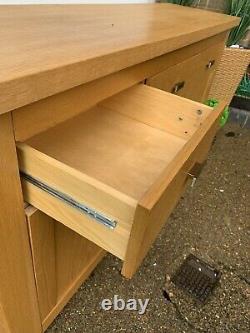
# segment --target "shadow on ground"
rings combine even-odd
[[[237,124],[228,124],[218,135],[203,171],[193,189],[189,189],[183,196],[139,270],[133,279],[129,281],[120,275],[121,262],[117,259],[110,255],[106,257],[57,318],[47,331],[47,333],[57,332],[98,333],[112,332],[183,333],[209,332],[214,333],[245,333],[250,332],[250,289],[249,285],[250,275],[249,269],[250,219],[250,130],[242,129]],[[196,304],[194,300],[174,287],[168,279],[189,253],[193,253],[221,270],[222,276],[220,283],[207,303],[203,306]],[[130,298],[151,298],[145,314],[141,315],[133,311],[102,311],[99,303],[105,298],[112,298],[116,294],[126,300]],[[162,291],[165,287],[172,301],[165,300]]]

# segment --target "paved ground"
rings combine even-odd
[[[59,332],[96,333],[115,332],[194,333],[198,332],[219,333],[245,333],[250,332],[250,270],[250,129],[241,129],[237,124],[228,124],[218,135],[209,157],[208,161],[193,190],[189,189],[180,201],[137,274],[130,282],[120,276],[121,262],[110,255],[107,256],[58,317],[46,333]],[[168,282],[168,278],[189,253],[193,253],[212,264],[223,272],[221,281],[208,303],[202,306],[195,303],[193,299],[181,292]],[[100,309],[100,301],[105,298],[113,298],[115,293],[124,299],[135,298],[151,298],[145,315],[140,315],[131,311],[104,311]],[[167,301],[163,296],[162,291],[165,287],[172,301]]]

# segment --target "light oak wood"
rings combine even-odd
[[[10,330],[10,329],[6,320],[6,316],[4,312],[1,303],[0,305],[0,331],[3,333],[11,333]]]
[[[0,65],[0,114],[5,112],[104,76],[164,54],[230,29],[239,23],[239,18],[167,4],[149,4],[147,5],[118,5],[93,6],[89,5],[55,6],[0,6],[0,39],[3,46]],[[14,20],[15,24],[11,24]]]
[[[15,110],[12,112],[16,141],[24,141],[33,136],[81,113],[87,110],[103,100],[116,94],[148,78],[190,58],[195,55],[201,53],[206,54],[207,50],[216,44],[218,48],[215,53],[224,51],[225,38],[228,34],[224,32],[220,34],[206,39],[183,48],[134,66],[125,69],[118,72],[79,86],[66,91],[43,99]]]
[[[216,108],[212,109],[210,113],[204,122],[197,130],[191,138],[185,144],[180,152],[171,162],[166,168],[156,182],[155,182],[144,196],[140,203],[144,207],[150,210],[160,197],[166,187],[169,183],[173,176],[177,173],[180,166],[186,161],[188,156],[190,156],[201,141],[208,133],[211,128],[219,128],[218,119],[225,108],[227,104],[225,102],[221,101],[219,105]]]
[[[191,171],[196,162],[202,163],[206,157],[214,136],[219,127],[218,120],[227,103],[221,102],[219,106],[211,112],[203,126],[200,127],[189,141],[184,145],[182,150],[171,163],[147,192],[139,203],[135,215],[135,219],[133,224],[127,249],[128,249],[122,270],[122,274],[128,278],[131,278],[138,268],[167,219],[177,203],[186,186]]]
[[[24,332],[27,333],[37,333],[42,331],[38,307],[34,276],[27,228],[25,221],[23,202],[20,183],[13,130],[10,114],[0,115],[0,175],[0,195],[1,199],[0,206],[0,278],[1,285],[0,292],[0,316],[2,328],[7,332],[16,333]]]
[[[145,85],[137,85],[132,89],[128,89],[121,93],[116,95],[100,104],[106,108],[119,113],[129,118],[143,123],[150,126],[152,128],[159,129],[165,132],[185,140],[189,139],[203,122],[211,111],[211,108],[193,101],[162,93],[162,91]],[[160,170],[160,165],[158,162],[155,169]],[[169,157],[172,158],[173,154],[169,151]],[[171,138],[166,138],[167,141],[173,140],[172,136]],[[174,146],[178,146],[178,142],[176,142]],[[163,141],[163,145],[167,144]]]
[[[118,96],[118,106],[112,111],[99,106],[48,131],[30,139],[25,144],[46,155],[90,177],[131,198],[131,202],[140,199],[159,174],[172,159],[185,142],[183,138],[179,138],[177,130],[177,135],[172,135],[175,128],[175,123],[181,123],[174,111],[172,116],[166,116],[166,128],[165,132],[147,125],[138,119],[134,120],[119,113],[124,104],[124,100]],[[133,95],[134,99],[125,98],[127,107],[137,113],[136,109],[146,117],[148,111],[152,119],[154,108],[158,111],[161,117],[164,118],[163,113],[168,114],[172,107],[171,98],[166,94],[165,103],[170,100],[170,104],[164,105],[161,100],[157,100],[157,92],[160,96],[165,94],[158,90],[154,93],[153,88],[142,85],[130,89],[128,94]],[[193,104],[182,102],[186,108],[186,118],[188,118],[188,111],[194,115],[194,120],[190,117],[183,126],[183,137],[186,130],[193,131],[193,127],[197,129],[201,122],[206,116],[204,111],[204,118],[199,116],[194,109]],[[144,105],[140,98],[145,94],[155,107],[151,109],[147,102]],[[136,101],[141,101],[141,108],[136,106]],[[123,219],[130,220],[131,216],[124,216]],[[185,115],[180,114],[185,120]],[[210,108],[203,106],[205,110]],[[119,100],[121,108],[119,108]]]
[[[87,278],[106,253],[103,250],[87,240],[40,211],[30,205],[25,210],[30,234],[30,239],[32,246],[32,252],[35,276],[38,293],[38,299],[43,328],[45,331],[51,323],[73,295],[80,286]]]
[[[62,295],[57,304],[45,319],[43,323],[43,327],[45,331],[46,330],[56,317],[62,310],[71,298],[77,291],[81,285],[85,282],[92,272],[103,258],[105,254],[105,251],[99,249],[99,250],[94,257],[93,253],[90,260],[89,258],[89,262],[86,266],[85,262],[83,262],[82,270],[79,273],[68,287]],[[61,273],[65,274],[65,270]]]
[[[0,194],[1,198],[0,211],[0,330],[4,333],[35,333],[44,331],[103,255],[102,250],[81,269],[80,261],[80,236],[66,232],[66,226],[124,260],[123,274],[129,278],[133,275],[175,204],[186,183],[186,170],[193,170],[194,163],[204,161],[217,125],[217,116],[205,108],[203,121],[199,127],[193,115],[196,105],[176,97],[174,104],[171,96],[166,98],[154,89],[141,88],[147,96],[147,104],[142,102],[142,113],[138,112],[138,98],[142,95],[137,86],[134,90],[135,98],[127,95],[127,89],[184,61],[191,65],[190,57],[206,57],[210,47],[211,55],[216,56],[215,44],[221,50],[226,35],[230,29],[238,24],[239,19],[184,7],[183,6],[155,5],[96,6],[0,6],[0,36],[1,44],[0,75],[0,150],[5,153],[0,156]],[[104,227],[72,207],[23,180],[23,192],[26,200],[58,221],[53,223],[47,215],[40,231],[37,225],[30,225],[30,244],[24,217],[24,208],[20,185],[14,140],[14,133],[18,144],[20,168],[43,182],[85,204],[116,219],[118,223],[114,230]],[[190,115],[183,111],[183,126],[188,127],[187,134],[180,125],[171,110],[166,111],[161,105],[164,101],[180,112],[180,105],[190,108]],[[41,135],[38,145],[47,141],[55,156],[23,143],[36,135]],[[58,255],[65,250],[67,261],[75,254],[71,270],[65,270]],[[202,93],[196,82],[185,96],[199,99]],[[202,76],[206,85],[203,92],[204,99],[213,78]],[[116,109],[116,100],[104,100],[121,92],[121,102]],[[58,160],[60,141],[65,145],[62,161]],[[134,113],[125,105],[125,96],[131,98]],[[60,235],[61,242],[56,245],[51,243],[53,235]],[[156,109],[149,107],[151,99],[156,101]],[[95,139],[90,130],[100,129]],[[119,159],[127,153],[129,157],[119,164]],[[47,130],[54,127],[51,141]],[[51,241],[42,246],[46,234]],[[106,139],[99,146],[102,154],[94,144]],[[82,132],[78,124],[76,115],[81,120]],[[180,74],[176,72],[170,75],[174,79]],[[72,245],[72,253],[70,247],[63,246],[64,242]],[[74,142],[65,139],[68,133]],[[57,268],[53,267],[55,260],[60,264]],[[32,215],[41,214],[34,208]],[[112,146],[118,148],[122,154],[118,154]],[[65,120],[71,124],[69,132]],[[130,125],[134,133],[129,132]]]
[[[52,219],[39,211],[35,208],[29,205],[25,210],[29,231],[32,254],[38,297],[39,306],[41,318],[43,320],[55,305],[57,301],[57,290],[56,267],[56,253],[54,224]]]
[[[58,295],[62,295],[60,298],[66,293],[73,283],[78,280],[80,276],[90,274],[89,267],[92,267],[99,257],[98,261],[105,255],[105,251],[99,247],[94,244],[57,221],[55,221],[55,235],[56,243],[57,265],[57,291]]]
[[[76,200],[107,214],[111,217],[115,216],[120,220],[122,225],[126,228],[127,221],[131,221],[136,207],[136,200],[121,192],[89,176],[65,163],[55,159],[36,149],[24,143],[17,143],[18,151],[20,170],[24,171],[26,174],[31,175],[39,180],[43,180],[44,183],[64,193],[65,193],[65,188],[68,195]],[[81,147],[81,151],[76,155],[82,156],[83,147]],[[75,151],[68,151],[69,155]]]
[[[221,57],[224,46],[224,41],[214,45],[206,50],[166,70],[147,80],[147,84],[154,87],[170,92],[174,92],[174,90],[177,84],[183,83],[184,85],[176,94],[183,97],[188,98],[195,101],[204,102],[206,95],[205,97],[206,88],[210,81],[210,79],[214,74],[215,69]],[[211,65],[208,64],[211,62]]]
[[[42,190],[28,182],[23,180],[22,182],[23,186],[24,196],[29,203],[53,218],[94,243],[123,260],[124,260],[131,227],[130,225],[124,226],[124,222],[120,220],[114,230],[102,225],[86,215],[80,212],[76,209]]]
[[[92,220],[67,204],[24,180],[23,185],[25,200],[88,239],[125,261],[123,273],[129,277],[135,272],[137,265],[141,261],[166,218],[173,208],[183,190],[188,171],[202,157],[191,158],[192,151],[197,147],[216,120],[219,113],[211,108],[199,103],[140,84],[104,101],[94,108],[53,128],[31,138],[24,143],[18,143],[19,158],[21,170],[72,197],[86,204],[95,198],[95,204],[92,208],[102,207],[105,214],[110,213],[115,201],[124,209],[115,211],[111,215],[119,222],[113,231]],[[95,184],[95,191],[84,192],[85,197],[80,196],[87,184]],[[170,184],[169,178],[174,170],[178,174],[174,186]],[[102,198],[106,193],[113,196],[103,205]],[[187,164],[187,170],[183,174],[182,158]],[[141,210],[146,217],[143,228],[143,218],[139,218]],[[173,191],[177,192],[176,199],[170,200]],[[145,250],[141,251],[141,244],[145,239]],[[73,187],[71,179],[75,179]],[[134,259],[130,258],[134,252]],[[132,243],[135,236],[135,244]]]

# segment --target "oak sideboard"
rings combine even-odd
[[[130,279],[139,267],[191,178],[196,178],[204,162],[216,132],[219,128],[219,119],[225,107],[223,100],[214,108],[204,105],[230,29],[238,24],[238,18],[191,8],[166,4],[142,5],[76,5],[0,6],[0,196],[0,331],[4,333],[36,333],[44,331],[105,254],[109,252],[123,261],[122,275]]]

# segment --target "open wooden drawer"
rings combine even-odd
[[[216,130],[219,116],[224,106],[222,105],[216,109],[140,84],[112,97],[74,118],[35,136],[23,143],[17,143],[18,153],[25,200],[47,214],[121,259],[125,261],[122,272],[126,277],[131,277],[141,262],[181,195],[188,179],[198,165],[204,161]]]

